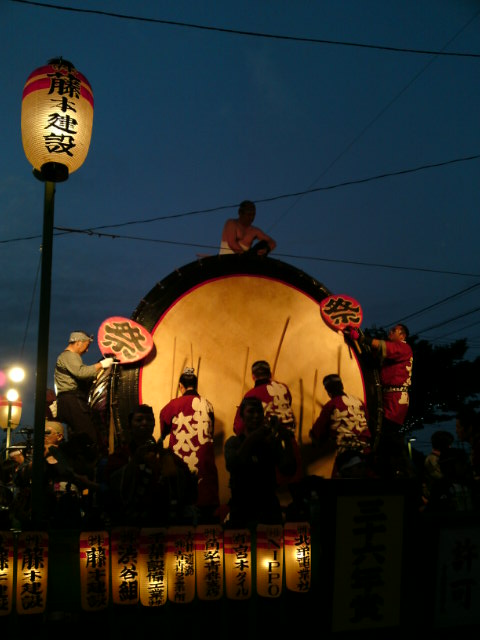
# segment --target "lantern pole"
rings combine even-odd
[[[42,524],[41,520],[44,512],[44,493],[43,489],[44,463],[44,448],[47,382],[51,292],[52,249],[53,243],[54,209],[55,183],[46,179],[44,186],[44,208],[41,265],[41,281],[39,319],[37,351],[36,380],[34,423],[34,435],[32,461],[32,523],[34,527],[38,527]]]
[[[68,61],[60,57],[50,60],[47,65],[37,69],[30,74],[24,87],[22,98],[22,140],[26,156],[34,168],[33,175],[44,183],[43,239],[41,259],[41,284],[38,332],[32,465],[31,522],[36,529],[45,524],[44,483],[44,448],[51,298],[51,283],[55,185],[68,179],[69,175],[82,165],[89,148],[93,116],[93,95],[87,79]],[[53,157],[60,160],[51,162]]]
[[[10,442],[11,438],[11,421],[12,407],[12,403],[9,399],[8,402],[8,412],[7,419],[6,442],[6,448],[5,459],[8,459],[9,455]]]

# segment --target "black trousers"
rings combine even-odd
[[[92,416],[87,397],[81,391],[69,391],[58,394],[57,399],[57,420],[68,425],[68,440],[72,442],[77,441],[79,445],[92,446],[98,447],[101,443],[101,436]]]

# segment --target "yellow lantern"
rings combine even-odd
[[[224,534],[224,554],[226,593],[227,598],[235,600],[245,600],[250,598],[252,594],[252,563],[251,534],[249,529],[225,529]]]
[[[19,425],[22,411],[22,401],[19,399],[14,400],[4,396],[0,397],[0,427],[3,429],[14,429]]]
[[[49,60],[47,65],[38,68],[29,75],[23,90],[21,120],[22,139],[25,155],[34,168],[34,173],[44,181],[62,182],[83,164],[89,150],[93,121],[94,101],[91,87],[87,79],[68,61],[61,58]]]
[[[282,592],[283,572],[283,525],[269,525],[257,524],[256,548],[257,594],[264,597],[275,598],[280,596]]]
[[[83,610],[90,611],[99,611],[105,609],[109,603],[109,578],[110,574],[109,555],[109,549],[110,543],[109,534],[105,531],[89,531],[80,533],[80,571],[81,593],[81,605]]]
[[[168,528],[167,539],[167,565],[168,597],[169,601],[179,603],[187,603],[192,602],[195,596],[195,538],[194,534],[195,530],[194,526],[183,525],[185,526],[176,526]]]
[[[10,446],[11,431],[17,427],[20,421],[22,405],[18,392],[14,389],[9,389],[5,397],[0,398],[0,427],[6,430],[6,437],[5,458],[8,459]]]
[[[44,532],[21,532],[18,539],[17,556],[17,575],[16,608],[18,614],[39,614],[44,613],[46,607],[48,579],[48,534]]]
[[[14,559],[14,544],[13,533],[9,531],[0,531],[0,595],[0,616],[9,615],[12,609],[13,593]]]
[[[140,601],[143,606],[152,607],[157,607],[165,604],[167,600],[167,571],[166,567],[167,547],[167,532],[166,528],[142,528],[140,534],[138,573],[140,589]]]
[[[284,547],[285,569],[286,585],[287,589],[297,592],[305,593],[310,590],[311,580],[311,541],[310,524],[307,522],[293,522],[284,524]]]
[[[200,600],[219,600],[223,595],[223,530],[220,525],[210,524],[198,525],[195,530],[195,553],[197,596]]]
[[[139,530],[135,527],[114,527],[111,532],[111,563],[112,585],[112,601],[115,604],[130,605],[136,605],[139,601],[138,554],[139,556]]]

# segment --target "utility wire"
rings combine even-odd
[[[480,154],[452,159],[445,161],[423,165],[417,167],[375,175],[370,177],[352,180],[298,192],[282,194],[266,198],[254,199],[255,204],[271,202],[307,194],[317,193],[380,180],[391,177],[399,176],[467,161],[477,160],[480,158]],[[145,224],[162,220],[179,218],[237,208],[239,203],[234,204],[223,205],[206,209],[200,209],[182,213],[159,216],[141,220],[134,220],[113,224],[101,225],[84,230],[82,232],[93,234],[99,229],[116,228],[128,226],[132,225]],[[9,239],[0,240],[0,244],[12,242],[39,238],[41,236],[36,235]],[[194,246],[202,246],[206,247],[208,245],[191,245]]]
[[[480,274],[469,273],[425,268],[419,267],[409,267],[398,265],[391,265],[387,264],[325,258],[316,256],[309,256],[288,254],[275,252],[275,255],[284,258],[345,264],[352,264],[358,266],[375,267],[389,269],[394,269],[407,271],[424,272],[446,275],[464,276],[480,278]],[[133,240],[137,241],[182,246],[188,246],[197,248],[212,249],[218,252],[218,245],[211,245],[161,239],[157,239],[150,237],[129,236],[95,231],[93,233],[91,229],[77,229],[57,226],[53,228],[61,233],[54,235],[64,235],[68,233],[75,233],[102,238],[105,237],[116,240]]]
[[[476,283],[455,293],[420,310],[396,320],[394,323],[387,323],[381,326],[388,326],[404,322],[408,320],[418,316],[430,310],[462,295],[467,292],[479,287],[480,283]]]
[[[424,74],[429,67],[438,59],[436,55],[424,65],[422,69],[415,74],[397,93],[364,127],[327,166],[320,175],[308,186],[312,189],[330,170],[363,136],[416,81],[420,76]],[[442,52],[474,21],[480,13],[479,10],[452,36],[442,48]],[[270,231],[291,212],[304,196],[302,194],[286,209],[268,229]]]
[[[9,0],[13,2],[60,11],[66,11],[80,13],[99,15],[127,20],[161,24],[165,25],[223,33],[251,37],[262,38],[318,44],[341,46],[414,54],[456,57],[480,58],[480,54],[464,52],[450,52],[415,49],[351,42],[292,36],[232,29],[177,21],[165,20],[91,9],[77,8],[63,6],[29,0]]]
[[[465,312],[464,312],[444,321],[435,324],[416,332],[418,334],[425,333],[455,321],[456,320],[461,319],[476,312],[480,311],[480,307],[478,307]]]
[[[457,329],[455,329],[449,332],[436,337],[435,340],[436,341],[440,340],[452,334],[457,333],[464,330],[480,324],[480,320],[462,327]]]

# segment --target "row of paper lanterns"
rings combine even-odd
[[[254,594],[268,598],[279,598],[285,585],[288,590],[306,593],[311,589],[311,549],[310,526],[308,522],[295,522],[282,525],[259,525],[253,534],[249,529],[224,529],[218,524],[161,528],[118,527],[109,531],[92,531],[79,533],[79,548],[81,608],[86,611],[102,610],[111,603],[124,606],[141,604],[146,607],[159,607],[169,602],[188,603],[194,600],[218,600],[225,596],[233,600],[246,600]],[[21,532],[16,542],[16,562],[14,533],[9,531],[0,533],[0,615],[8,615],[12,610],[15,596],[17,614],[44,613],[47,603],[49,562],[49,535],[45,532]]]

